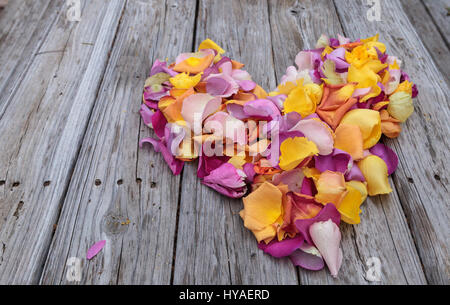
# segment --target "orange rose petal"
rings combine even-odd
[[[282,193],[279,188],[268,182],[264,182],[260,187],[246,197],[243,198],[244,208],[244,212],[240,213],[242,218],[244,219],[244,226],[252,231],[259,242],[266,239],[275,237],[276,233],[276,229],[273,225],[280,217],[282,214]]]
[[[257,86],[253,89],[252,93],[256,95],[258,98],[259,99],[265,99],[268,95],[266,91],[261,87],[259,85],[255,85]]]
[[[318,115],[334,129],[337,127],[343,117],[352,106],[358,102],[356,98],[351,97],[347,99],[345,96],[340,96],[337,92],[349,84],[333,85],[325,84],[323,91],[323,94],[321,102],[316,111]]]
[[[329,203],[333,203],[338,209],[342,201],[348,192],[346,188],[344,176],[343,174],[339,172],[326,171],[321,174],[319,178],[316,182],[316,187],[318,192],[315,197],[316,201],[321,203],[325,205]]]
[[[173,67],[173,70],[177,72],[186,72],[192,74],[197,74],[204,71],[204,70],[210,66],[214,59],[214,55],[210,54],[209,54],[202,58],[199,58],[195,65],[191,65],[189,58],[177,64]]]
[[[336,138],[335,137],[334,147],[342,150],[349,153],[354,160],[358,160],[363,158],[363,139],[361,131],[359,127],[355,125],[344,124],[340,124],[335,130],[335,134]]]
[[[233,71],[235,69],[240,69],[244,67],[245,65],[237,61],[233,60],[231,60],[232,66]]]
[[[381,112],[380,110],[381,122],[381,132],[386,136],[389,138],[394,138],[398,137],[402,129],[401,128],[400,121],[390,116],[387,110],[382,110]]]

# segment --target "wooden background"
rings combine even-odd
[[[81,0],[81,21],[68,21],[66,0],[11,0],[0,13],[0,284],[43,284],[397,284],[449,284],[449,195],[448,191],[449,129],[448,77],[450,70],[448,0],[381,0],[381,21],[368,22],[366,14],[369,7],[366,0],[314,0],[292,1],[258,0]],[[241,200],[231,200],[200,184],[196,176],[196,164],[188,164],[180,176],[173,176],[160,155],[149,149],[138,150],[138,140],[153,134],[141,121],[138,113],[144,81],[154,59],[174,59],[179,52],[194,50],[200,41],[210,37],[224,48],[229,56],[244,63],[257,82],[267,89],[273,89],[300,50],[312,48],[322,32],[333,36],[340,33],[355,39],[380,33],[381,40],[387,43],[389,53],[402,57],[405,68],[419,88],[420,94],[415,103],[415,113],[404,126],[399,139],[384,141],[399,154],[399,168],[390,180],[394,192],[390,195],[373,197],[364,204],[361,224],[354,226],[342,225],[344,261],[338,279],[331,278],[328,271],[312,272],[294,268],[288,259],[274,259],[258,250],[253,235],[244,228],[238,212],[241,208]],[[366,279],[367,261],[371,257],[381,258],[382,282],[371,282]],[[69,281],[67,261],[73,256],[81,260],[81,282]],[[95,241],[106,239],[106,247],[91,262],[84,259],[87,250]]]

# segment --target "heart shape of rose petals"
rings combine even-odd
[[[386,47],[376,36],[354,41],[339,35],[337,39],[321,35],[314,50],[302,51],[295,58],[295,66],[288,67],[277,88],[268,93],[253,81],[243,64],[224,56],[225,51],[208,38],[200,44],[197,52],[180,54],[171,65],[157,60],[153,65],[145,85],[140,113],[145,124],[154,129],[157,138],[142,139],[139,144],[149,143],[162,154],[174,175],[180,174],[184,163],[198,159],[198,176],[204,184],[229,197],[243,199],[243,208],[240,213],[244,226],[253,232],[260,249],[274,257],[290,257],[293,264],[311,270],[321,270],[326,263],[333,277],[337,277],[342,261],[340,221],[355,225],[360,222],[360,207],[367,197],[392,192],[387,176],[394,172],[398,164],[398,159],[394,151],[379,142],[382,136],[396,138],[401,130],[400,125],[414,112],[413,100],[418,94],[417,88],[400,68],[401,60],[386,53]]]

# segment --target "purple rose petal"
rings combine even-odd
[[[377,156],[384,160],[388,168],[388,175],[391,175],[396,169],[398,165],[399,160],[396,154],[392,149],[385,145],[381,143],[378,143],[369,150],[372,154]]]
[[[149,109],[145,104],[141,104],[140,114],[143,120],[144,124],[150,127],[152,123],[152,117],[154,114],[154,112]]]
[[[304,177],[303,179],[300,193],[303,194],[311,196],[315,196],[315,195],[317,192],[313,179],[311,178]]]
[[[248,183],[252,183],[254,180],[255,175],[256,177],[256,173],[254,170],[254,164],[252,163],[247,163],[243,165],[243,170],[247,177],[246,182]]]
[[[303,237],[299,235],[295,236],[297,237],[292,238],[288,238],[281,241],[275,240],[271,241],[268,245],[263,242],[258,244],[258,248],[269,254],[274,257],[278,258],[285,257],[290,255],[302,245],[304,241]]]
[[[309,244],[314,244],[310,235],[309,231],[309,227],[313,224],[317,222],[326,221],[330,219],[337,225],[339,226],[340,220],[340,214],[336,208],[333,203],[328,203],[319,213],[319,214],[312,218],[308,219],[299,219],[295,221],[295,225],[299,231],[305,239]]]
[[[204,177],[202,183],[212,188],[218,192],[229,197],[234,198],[239,198],[245,195],[247,188],[245,182],[245,173],[241,170],[236,169],[231,163],[224,163],[219,167],[211,172],[208,176]]]
[[[317,271],[323,269],[325,264],[323,259],[317,249],[313,246],[304,243],[300,248],[293,252],[290,256],[291,261],[295,266],[299,266],[305,269],[310,270]]]
[[[348,181],[356,180],[357,181],[365,182],[366,180],[364,176],[359,168],[356,163],[353,163],[353,165],[350,170],[345,176],[345,180]]]
[[[102,240],[98,242],[97,242],[88,249],[86,256],[87,260],[91,260],[94,257],[102,250],[106,243],[106,240]]]
[[[332,153],[326,156],[320,155],[314,156],[315,162],[315,167],[321,172],[327,171],[327,170],[335,172],[340,172],[344,174],[348,171],[349,165],[352,161],[351,155],[346,152],[339,149],[334,149]]]
[[[230,86],[230,85],[225,79],[218,77],[212,77],[207,79],[206,88],[207,93],[208,93],[214,96],[219,96],[224,95]]]

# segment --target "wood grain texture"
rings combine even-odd
[[[360,37],[367,37],[375,33],[380,33],[381,40],[386,43],[389,53],[399,56],[403,61],[403,67],[419,88],[420,94],[415,103],[415,112],[403,126],[403,131],[398,139],[385,141],[397,152],[400,160],[398,169],[392,177],[423,265],[427,281],[433,284],[448,284],[449,275],[448,246],[449,219],[448,176],[446,169],[449,158],[448,141],[449,127],[448,86],[404,12],[399,1],[381,1],[382,17],[381,22],[369,22],[365,19],[367,7],[364,1],[345,1],[337,0],[336,5],[345,33],[353,38]],[[398,225],[398,222],[389,221],[388,225]],[[396,25],[392,26],[391,20],[396,20]],[[402,256],[405,252],[399,252]]]
[[[450,81],[450,65],[444,63],[450,62],[450,51],[444,39],[441,35],[440,28],[429,14],[427,9],[421,0],[401,0],[402,6],[409,19],[422,41],[424,45],[432,56],[435,62],[437,67],[445,78],[448,85]],[[446,27],[450,27],[448,21]]]
[[[424,4],[435,22],[438,29],[441,33],[448,47],[450,47],[450,18],[449,14],[450,8],[450,0],[423,0]]]
[[[64,14],[59,15],[39,50],[39,54],[34,60],[0,120],[0,182],[0,231],[0,283],[36,283],[39,278],[52,236],[53,229],[58,217],[60,207],[89,117],[106,64],[110,48],[123,6],[122,1],[99,1],[86,1],[82,8],[82,21],[78,23],[69,23]]]
[[[174,277],[174,284],[298,284],[296,270],[288,259],[274,259],[257,249],[257,243],[251,232],[245,229],[238,213],[242,208],[241,200],[232,200],[201,184],[196,176],[197,162],[186,167],[183,174]],[[243,62],[255,81],[265,88],[274,88],[276,84],[274,74],[267,1],[200,1],[197,25],[196,45],[206,38],[211,38],[227,51],[226,55],[238,61]]]
[[[314,272],[299,270],[301,284],[369,284],[365,277],[367,268],[366,263],[370,257],[379,257],[382,263],[382,273],[381,284],[395,284],[406,283],[417,284],[424,283],[425,279],[415,247],[412,239],[397,195],[395,191],[388,196],[370,197],[362,207],[361,223],[354,226],[342,224],[342,247],[344,254],[344,259],[338,279],[331,278],[328,271]],[[274,46],[281,46],[288,44],[286,48],[279,48],[274,57],[278,80],[282,76],[287,65],[292,65],[296,54],[303,49],[313,49],[318,38],[324,33],[334,37],[343,33],[342,28],[333,3],[325,0],[317,1],[277,1],[270,1],[272,37]],[[297,39],[290,41],[290,32],[298,31]],[[291,58],[291,62],[286,62],[286,58]]]
[[[63,6],[63,1],[39,0],[17,0],[12,2],[0,12],[0,114],[0,118],[23,78],[26,74],[30,65],[48,34],[48,31],[55,21]]]
[[[379,256],[382,264],[382,284],[449,284],[448,240],[448,140],[449,128],[448,85],[442,73],[448,77],[448,47],[449,27],[446,7],[450,0],[381,0],[382,22],[368,22],[366,0],[227,0],[82,0],[81,23],[67,22],[65,1],[39,0],[12,0],[0,13],[0,284],[70,284],[377,284],[366,281],[367,259]],[[352,38],[371,36],[378,32],[388,47],[388,53],[401,57],[406,71],[419,86],[420,96],[415,102],[416,112],[404,126],[399,139],[384,141],[400,155],[399,168],[389,181],[395,192],[385,196],[372,197],[362,206],[361,225],[341,225],[344,260],[338,279],[333,279],[326,268],[316,273],[294,268],[288,259],[275,259],[258,250],[253,234],[244,227],[238,213],[242,207],[242,201],[229,199],[202,185],[196,176],[197,162],[187,164],[181,176],[174,177],[160,155],[148,147],[138,150],[138,140],[154,134],[141,121],[138,114],[143,84],[151,64],[156,58],[173,60],[178,53],[194,49],[204,38],[211,38],[228,51],[226,55],[244,63],[256,82],[266,89],[273,89],[300,50],[312,48],[320,34],[345,34]],[[80,282],[69,282],[66,277],[69,257],[81,258],[82,278]],[[85,259],[87,249],[100,239],[106,239],[106,246],[91,262]]]
[[[183,50],[190,49],[192,45],[195,14],[195,1],[158,1],[154,0],[144,1],[131,0],[127,2],[109,62],[80,154],[66,197],[58,226],[43,273],[41,284],[68,283],[65,276],[67,272],[66,261],[68,257],[80,257],[83,263],[81,284],[170,284],[180,176],[173,176],[160,154],[147,146],[142,151],[138,147],[138,139],[152,135],[149,128],[140,121],[139,109],[142,101],[143,84],[155,59],[164,60],[166,56],[173,58]],[[106,239],[106,247],[91,262],[85,259],[87,249],[97,241]]]

